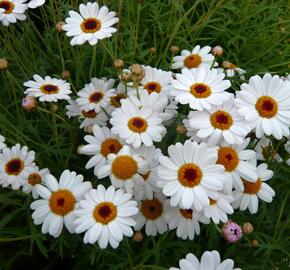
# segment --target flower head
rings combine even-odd
[[[234,243],[238,241],[242,238],[243,234],[243,232],[241,226],[236,223],[232,221],[229,221],[225,224],[224,224],[222,229],[223,235],[226,241],[230,243]]]

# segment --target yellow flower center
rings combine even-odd
[[[64,216],[73,211],[76,203],[76,200],[72,192],[66,189],[60,189],[60,190],[53,192],[49,200],[49,206],[51,210],[54,214]]]
[[[152,92],[160,93],[161,89],[161,85],[159,83],[152,81],[154,82],[149,82],[143,86],[145,90],[146,89],[147,90],[149,94],[154,93]]]
[[[179,210],[182,216],[187,219],[192,219],[192,215],[193,211],[192,209],[181,209]]]
[[[116,157],[112,164],[112,172],[118,179],[125,180],[129,179],[138,172],[138,165],[136,161],[130,156],[124,155],[126,156],[122,156]]]
[[[49,84],[45,84],[47,85],[43,85],[40,87],[40,91],[45,94],[49,95],[53,94],[57,94],[59,91],[59,87],[55,85]]]
[[[92,103],[97,103],[101,101],[104,95],[102,92],[96,92],[92,93],[89,97],[89,102]]]
[[[100,31],[101,25],[101,21],[95,18],[89,18],[87,19],[86,19],[82,22],[81,27],[82,31],[86,33],[94,33],[98,31],[99,29]]]
[[[223,130],[227,130],[231,127],[233,123],[233,119],[231,115],[228,113],[224,111],[218,110],[211,115],[210,119],[211,125],[215,128]]]
[[[184,59],[184,66],[188,68],[194,68],[198,67],[201,63],[202,61],[201,57],[197,54],[192,54],[188,56]]]
[[[111,97],[110,99],[111,105],[115,107],[119,107],[121,106],[121,102],[120,101],[125,98],[125,95],[122,93],[120,93],[116,95]]]
[[[82,115],[87,118],[94,118],[98,115],[97,114],[94,109],[89,111],[85,112],[87,111],[82,111]]]
[[[229,147],[220,147],[218,151],[218,158],[216,163],[224,166],[226,171],[229,172],[230,172],[234,171],[237,167],[239,163],[239,158],[237,153],[233,148]]]
[[[272,97],[268,96],[261,96],[257,101],[255,106],[257,111],[261,117],[267,118],[271,118],[275,116],[277,113],[278,109],[278,105],[277,103]]]
[[[35,184],[40,184],[42,182],[42,178],[39,174],[35,173],[33,173],[29,175],[28,179],[28,183],[33,186],[37,185]]]
[[[194,97],[199,98],[206,98],[211,95],[211,91],[210,87],[205,84],[201,83],[194,83],[190,88],[190,92]]]
[[[5,168],[5,170],[8,175],[12,175],[16,176],[20,174],[24,168],[24,163],[21,159],[17,158],[15,159],[13,159],[6,163]]]
[[[244,189],[244,193],[249,194],[257,194],[261,188],[262,182],[260,178],[258,178],[258,180],[254,183],[249,182],[245,180],[243,180]]]
[[[107,138],[101,145],[101,149],[100,151],[103,156],[106,157],[110,154],[112,153],[117,154],[122,147],[122,146],[118,140],[114,138]]]
[[[13,12],[15,5],[14,6],[13,2],[7,1],[0,1],[0,9],[4,9],[5,10],[4,13],[7,14],[11,14]]]
[[[163,211],[163,206],[161,202],[157,199],[155,198],[151,200],[146,200],[142,201],[140,210],[145,218],[151,220],[155,220],[157,219],[162,215]]]
[[[117,207],[111,202],[103,202],[95,206],[93,213],[93,215],[96,221],[104,225],[106,225],[115,219],[117,215]]]
[[[210,205],[214,205],[218,202],[217,201],[210,198],[209,199]]]
[[[178,173],[178,179],[181,184],[183,186],[192,188],[196,186],[201,182],[202,176],[202,172],[201,170],[196,164],[192,163],[186,163],[179,168]]]
[[[138,133],[142,133],[146,131],[148,127],[147,121],[146,120],[142,118],[137,116],[132,118],[128,121],[128,128],[132,131]]]

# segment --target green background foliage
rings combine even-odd
[[[64,32],[56,32],[55,27],[56,21],[64,21],[71,9],[77,10],[81,0],[48,0],[42,8],[27,11],[28,19],[8,27],[0,26],[1,38],[0,58],[5,57],[9,63],[8,70],[0,72],[0,133],[6,137],[10,146],[17,143],[28,146],[32,150],[36,151],[36,160],[41,168],[48,167],[57,178],[64,169],[74,170],[82,174],[96,186],[100,181],[108,186],[109,180],[101,181],[96,179],[92,172],[84,169],[87,158],[76,154],[77,146],[83,143],[84,132],[78,128],[79,122],[66,118],[64,106],[67,102],[59,102],[54,126],[48,104],[40,104],[34,112],[28,113],[21,108],[21,100],[24,96],[23,82],[29,80],[35,73],[43,76],[48,75],[60,78],[63,70],[69,70],[71,74],[69,81],[72,85],[74,92],[81,89],[93,76],[117,78],[117,72],[112,63],[117,58],[123,59],[128,66],[134,62],[169,69],[171,59],[170,46],[176,45],[183,49],[192,49],[194,45],[220,45],[226,50],[222,59],[232,61],[248,72],[246,76],[268,72],[284,75],[289,69],[290,60],[289,21],[289,5],[287,0],[242,0],[211,1],[193,0],[127,0],[97,1],[108,6],[110,10],[116,10],[120,18],[117,33],[110,39],[99,42],[96,47],[96,61],[93,60],[93,47],[86,45],[72,47]],[[274,269],[288,269],[289,265],[290,220],[288,207],[289,203],[289,168],[284,162],[280,164],[267,160],[270,167],[275,172],[270,184],[277,193],[272,204],[261,203],[257,215],[251,215],[247,212],[236,212],[231,218],[239,223],[250,222],[254,225],[254,232],[235,244],[226,244],[214,224],[202,225],[201,234],[192,241],[184,241],[175,237],[175,230],[158,237],[145,237],[141,243],[137,243],[130,239],[125,239],[117,250],[110,249],[100,250],[97,245],[83,245],[81,235],[71,235],[66,231],[57,239],[41,234],[40,227],[33,224],[29,207],[32,198],[19,191],[0,188],[0,269],[19,269],[25,267],[32,269],[52,269],[56,267],[67,269],[166,269],[170,266],[178,266],[178,260],[191,251],[199,257],[205,250],[216,249],[220,251],[222,258],[233,258],[236,266],[247,270]],[[165,152],[168,145],[178,141],[184,142],[185,136],[176,137],[175,128],[184,115],[180,115],[168,129],[169,134],[160,146]],[[284,141],[274,141],[274,146],[284,158],[283,147]],[[260,242],[256,248],[250,242],[255,239]],[[149,51],[151,47],[158,49],[155,55]]]

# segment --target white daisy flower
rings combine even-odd
[[[213,62],[214,58],[214,56],[210,53],[211,49],[211,47],[209,46],[201,47],[198,45],[196,46],[195,46],[191,52],[187,50],[182,50],[180,56],[175,56],[173,59],[172,69],[176,69],[183,68],[191,69],[201,67],[206,67],[210,68]]]
[[[29,8],[33,9],[41,6],[44,5],[45,1],[46,0],[30,0],[28,3],[28,8]]]
[[[240,68],[236,65],[228,61],[224,61],[222,64],[223,68],[218,69],[220,70],[220,71],[225,73],[226,75],[226,77],[231,78],[235,76],[236,75],[238,75],[240,79],[245,80],[244,73],[245,75],[246,71]]]
[[[139,87],[140,91],[144,91],[144,90],[150,94],[155,92],[155,93],[164,95],[168,96],[169,92],[172,88],[171,81],[172,83],[172,73],[170,72],[148,66],[147,66],[143,68],[145,69],[145,75],[141,81],[140,82],[141,86]]]
[[[205,207],[203,211],[204,216],[208,218],[211,218],[212,220],[215,224],[219,224],[221,220],[221,222],[226,223],[228,220],[228,214],[232,214],[234,213],[233,206],[232,208],[231,204],[233,201],[233,197],[230,195],[224,194],[219,192],[215,195],[217,196],[212,196],[210,199],[210,205]]]
[[[80,4],[79,8],[80,14],[74,11],[69,11],[69,15],[70,17],[65,20],[66,24],[63,26],[63,30],[67,31],[66,36],[73,37],[70,43],[72,45],[81,45],[88,41],[90,45],[94,45],[98,43],[99,40],[106,38],[111,37],[113,33],[117,31],[116,29],[111,26],[119,21],[119,19],[115,17],[116,13],[114,12],[110,12],[106,6],[99,7],[98,3],[94,2],[94,3],[89,2],[86,4]]]
[[[187,138],[188,136],[191,141],[194,141],[198,143],[202,142],[202,139],[201,138],[197,136],[197,130],[192,128],[190,124],[188,119],[184,119],[182,122],[185,128],[186,128],[186,132]],[[190,115],[189,113],[188,117]]]
[[[7,147],[5,143],[5,137],[1,135],[0,136],[0,154],[2,150]]]
[[[218,251],[214,250],[212,251],[208,251],[204,252],[201,258],[201,259],[200,263],[196,256],[191,253],[187,254],[185,259],[181,259],[179,262],[179,267],[181,268],[172,267],[168,270],[242,270],[239,268],[234,268],[234,261],[230,259],[227,259],[221,262],[221,259]]]
[[[141,157],[141,156],[136,154],[132,154],[130,148],[125,144],[122,149],[116,154],[109,154],[107,157],[109,163],[105,165],[98,169],[97,174],[97,178],[103,178],[109,175],[112,185],[118,188],[124,188],[128,192],[133,193],[134,185],[135,187],[135,182],[139,182],[144,181],[142,175],[145,175],[148,171],[148,162]]]
[[[242,178],[245,178],[254,183],[257,181],[258,177],[256,169],[250,162],[250,160],[255,159],[256,155],[255,151],[247,149],[246,148],[250,142],[250,138],[247,138],[242,145],[231,145],[224,143],[216,149],[218,155],[217,164],[220,164],[224,166],[227,177],[227,180],[224,186],[224,192],[228,194],[232,193],[233,186],[242,190],[243,186]]]
[[[46,175],[45,186],[38,184],[35,187],[36,191],[42,199],[37,200],[31,203],[30,208],[35,210],[32,215],[33,220],[36,225],[42,224],[41,232],[44,234],[48,233],[55,238],[59,237],[63,229],[63,223],[70,233],[74,233],[75,227],[74,223],[75,215],[75,210],[78,209],[78,203],[83,197],[92,187],[91,183],[88,181],[83,182],[83,175],[78,175],[74,172],[70,172],[69,170],[65,170],[61,175],[59,181],[51,174]]]
[[[257,138],[261,138],[264,134],[268,135],[272,135],[279,140],[284,136],[289,136],[290,116],[290,83],[281,79],[276,75],[272,76],[269,74],[265,74],[262,78],[258,75],[251,77],[248,84],[245,83],[241,85],[241,91],[237,92],[236,104],[239,108],[240,114],[244,116],[251,126],[255,130]]]
[[[79,118],[81,121],[80,129],[81,128],[85,128],[85,129],[96,124],[102,127],[106,126],[107,124],[108,119],[109,119],[105,112],[101,111],[97,113],[95,110],[91,110],[87,112],[81,110],[81,114]]]
[[[94,167],[94,174],[97,175],[97,170],[107,163],[107,156],[112,153],[116,155],[123,146],[123,142],[119,138],[114,135],[112,135],[110,129],[106,127],[100,127],[97,125],[93,125],[93,135],[86,135],[84,138],[88,144],[80,148],[80,153],[82,154],[89,155],[93,156],[87,163],[85,167],[87,169]]]
[[[188,239],[193,240],[195,235],[199,235],[200,233],[200,227],[199,222],[206,224],[209,224],[210,220],[202,215],[201,212],[198,212],[191,209],[182,209],[178,207],[173,207],[175,208],[170,208],[165,216],[165,218],[168,224],[170,230],[176,229],[176,235],[184,240]]]
[[[262,136],[261,140],[260,138],[254,149],[256,151],[257,159],[258,160],[265,160],[265,158],[269,158],[275,160],[280,163],[284,161],[283,160],[274,148],[270,139],[269,139],[264,136]]]
[[[39,170],[40,169],[36,166],[34,171],[32,173],[31,172],[23,185],[23,189],[22,187],[23,192],[28,193],[30,193],[31,192],[34,199],[36,199],[40,196],[39,195],[36,190],[36,188],[35,188],[37,184],[41,184],[45,185],[45,180],[46,176],[50,173],[49,169],[46,168]]]
[[[143,145],[138,149],[134,151],[142,157],[142,158],[148,162],[149,168],[148,172],[146,174],[142,175],[141,174],[142,178],[138,178],[136,182],[136,187],[134,190],[134,196],[137,200],[141,200],[145,198],[149,199],[153,199],[154,192],[160,192],[160,188],[157,188],[156,183],[158,179],[157,169],[159,164],[159,158],[162,154],[160,149],[156,148],[154,147],[156,146],[148,147],[147,147]]]
[[[108,81],[105,79],[92,78],[90,83],[89,84],[85,84],[85,87],[76,94],[79,96],[76,100],[76,101],[79,106],[81,111],[86,111],[95,110],[95,112],[98,112],[107,107],[110,101],[110,99],[114,94],[115,90],[113,88],[115,81],[114,79],[109,79]]]
[[[17,144],[11,148],[7,148],[3,149],[2,153],[0,153],[0,186],[4,187],[8,187],[10,185],[13,190],[19,189],[25,182],[30,173],[32,173],[35,169],[35,163],[33,162],[35,158],[35,151],[28,151],[28,147],[26,146],[21,147],[19,144]]]
[[[132,237],[133,231],[131,227],[135,225],[135,220],[131,217],[138,212],[137,203],[136,201],[130,200],[132,195],[123,191],[122,189],[116,190],[112,185],[106,190],[103,185],[98,185],[97,189],[93,189],[85,195],[85,199],[80,202],[80,209],[76,211],[77,218],[75,221],[76,229],[76,233],[81,233],[86,231],[83,241],[86,243],[94,244],[97,240],[101,250],[107,247],[108,243],[114,248],[118,247],[124,236]]]
[[[109,120],[113,127],[111,128],[112,133],[119,135],[127,144],[131,144],[135,148],[139,148],[143,142],[148,147],[153,146],[153,142],[159,142],[162,140],[162,136],[165,134],[166,130],[162,124],[162,120],[157,113],[153,111],[151,107],[146,107],[138,108],[132,101],[128,100],[123,100],[120,108],[118,108],[112,112],[112,118]]]
[[[52,78],[46,75],[44,79],[39,76],[40,75],[34,74],[33,77],[34,81],[31,80],[24,83],[24,86],[28,87],[24,93],[28,95],[29,96],[33,96],[39,98],[40,101],[55,102],[57,102],[57,100],[69,100],[70,98],[70,94],[72,93],[70,89],[70,84],[65,81],[60,79]]]
[[[82,113],[79,106],[75,100],[71,99],[69,99],[68,102],[69,104],[65,106],[66,110],[66,114],[69,118],[73,117],[77,117],[78,115],[78,117],[82,115]]]
[[[216,69],[212,69],[212,70],[201,67],[201,68],[189,70],[187,69],[182,69],[181,74],[176,74],[176,80],[173,80],[173,86],[174,90],[171,91],[171,95],[174,96],[176,101],[182,104],[189,104],[191,109],[195,109],[201,111],[204,109],[210,110],[212,105],[222,105],[225,101],[230,100],[231,94],[225,91],[227,89],[231,86],[230,80],[223,80],[225,76],[223,73],[218,73]]]
[[[163,124],[166,126],[171,124],[173,120],[174,116],[176,116],[178,113],[178,104],[173,98],[169,98],[169,100],[168,104],[165,108],[163,112],[162,112],[160,116],[161,116],[163,120]]]
[[[108,111],[112,112],[115,108],[117,108],[121,107],[121,100],[124,99],[125,99],[125,87],[123,82],[120,82],[117,86],[113,95],[113,96],[110,97],[110,102],[108,108],[107,106]]]
[[[8,26],[11,23],[16,23],[18,19],[19,20],[23,21],[26,19],[26,15],[24,14],[27,9],[27,4],[25,4],[26,0],[0,0],[0,20],[4,26]]]
[[[167,222],[165,220],[165,215],[167,211],[168,207],[167,205],[166,198],[162,193],[155,193],[153,199],[145,199],[139,202],[139,211],[135,217],[136,223],[134,227],[135,230],[141,230],[145,225],[145,231],[146,235],[151,236],[156,236],[157,233],[162,234],[168,230],[167,226]]]
[[[259,200],[260,199],[263,201],[270,203],[275,195],[275,191],[264,181],[271,179],[273,175],[273,171],[268,169],[267,164],[263,163],[257,167],[258,176],[259,176],[258,180],[253,183],[246,180],[248,179],[243,179],[243,189],[238,189],[233,191],[233,195],[234,199],[233,206],[235,208],[239,208],[242,212],[248,208],[251,214],[257,213]]]
[[[205,143],[198,144],[187,139],[183,146],[181,143],[177,143],[168,147],[168,151],[169,157],[161,156],[159,159],[160,164],[158,168],[158,174],[160,178],[157,182],[157,186],[163,189],[163,193],[170,198],[170,202],[171,206],[175,206],[179,205],[180,208],[186,209],[193,208],[197,211],[201,211],[204,207],[209,205],[209,195],[213,192],[223,189],[223,184],[226,180],[226,176],[224,172],[224,167],[215,163],[217,160],[217,153],[215,149],[211,149]]]
[[[219,106],[212,106],[209,111],[191,111],[189,114],[189,124],[193,129],[197,130],[196,135],[202,139],[211,147],[216,145],[224,141],[230,144],[242,144],[246,135],[250,132],[250,128],[247,124],[243,117],[239,114],[235,104],[233,96],[232,98],[226,102]]]

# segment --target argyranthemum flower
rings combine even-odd
[[[186,68],[189,69],[201,67],[206,67],[210,68],[213,62],[214,58],[214,57],[210,52],[212,47],[208,46],[202,47],[202,48],[198,45],[196,46],[195,46],[191,52],[187,50],[182,50],[180,56],[175,56],[173,59],[174,63],[172,65],[172,69]]]
[[[24,184],[29,174],[33,172],[35,168],[35,163],[33,162],[35,158],[35,151],[28,151],[28,147],[26,146],[21,147],[19,144],[17,144],[11,148],[7,148],[3,149],[2,153],[0,153],[0,185],[3,187],[7,187],[11,184],[11,188],[15,190]]]
[[[28,8],[34,9],[35,8],[42,6],[45,2],[47,0],[30,0],[28,3]]]
[[[234,200],[233,205],[234,208],[239,208],[242,212],[248,208],[251,214],[257,213],[259,200],[260,199],[263,201],[270,203],[275,195],[275,192],[265,181],[269,180],[273,175],[273,171],[268,169],[267,164],[263,163],[257,167],[258,176],[259,176],[258,180],[253,183],[246,180],[248,179],[243,179],[243,189],[236,189],[233,193]]]
[[[138,88],[142,91],[144,90],[146,91],[150,94],[154,92],[160,94],[162,94],[168,96],[169,92],[172,88],[171,82],[173,78],[172,77],[172,73],[170,72],[148,66],[147,66],[143,69],[145,69],[145,75],[141,81],[140,82],[141,86]]]
[[[271,140],[264,136],[261,138],[257,140],[259,140],[255,147],[256,154],[257,156],[257,160],[263,160],[268,159],[275,160],[280,163],[280,162],[284,161],[283,160],[273,146]]]
[[[115,80],[111,79],[108,80],[104,79],[92,78],[90,83],[85,85],[85,87],[76,94],[79,96],[76,100],[76,101],[79,106],[81,111],[83,111],[87,112],[93,110],[95,110],[95,112],[98,112],[107,107],[110,101],[110,98],[114,95],[115,89],[114,91],[113,87]]]
[[[230,144],[242,144],[246,135],[250,132],[250,128],[247,123],[244,119],[238,112],[234,102],[234,98],[233,97],[222,105],[218,106],[212,106],[209,111],[191,111],[188,117],[190,126],[197,131],[196,135],[199,137],[210,146],[214,146],[224,141]]]
[[[49,169],[46,168],[39,170],[40,169],[36,166],[33,172],[29,174],[28,178],[26,180],[23,185],[23,192],[28,193],[30,193],[31,192],[34,199],[37,199],[39,196],[36,190],[35,186],[38,184],[44,184],[45,186],[45,180],[46,176],[50,173]]]
[[[142,143],[149,147],[153,145],[153,142],[160,142],[162,139],[162,137],[165,133],[165,127],[161,124],[162,120],[157,113],[153,111],[151,107],[146,107],[138,108],[132,101],[128,100],[124,100],[120,108],[118,108],[112,112],[112,118],[109,120],[113,127],[111,128],[112,133],[119,135],[127,144],[131,144],[135,148],[140,147]]]
[[[212,219],[214,223],[218,224],[221,222],[220,221],[224,223],[228,221],[228,214],[232,214],[234,213],[233,206],[232,208],[231,204],[233,201],[233,197],[230,195],[224,194],[219,192],[215,195],[217,196],[212,196],[210,199],[210,205],[205,207],[203,211],[205,217],[210,218]]]
[[[93,125],[93,135],[86,135],[84,138],[88,144],[80,148],[80,153],[87,155],[93,155],[92,156],[86,165],[86,169],[90,169],[90,168],[94,167],[94,174],[97,175],[97,170],[107,163],[107,156],[112,153],[116,155],[123,146],[123,142],[119,138],[114,135],[112,135],[110,130],[106,127],[100,127],[97,125]]]
[[[230,80],[223,80],[225,76],[223,73],[218,73],[216,69],[212,69],[212,70],[201,67],[201,68],[189,70],[187,69],[182,69],[182,74],[176,74],[176,79],[172,82],[174,90],[171,91],[171,95],[174,96],[176,101],[182,104],[189,104],[191,109],[195,109],[201,111],[204,109],[211,109],[212,105],[221,105],[231,97],[231,94],[225,91],[227,89],[231,86]]]
[[[146,235],[151,236],[156,236],[157,233],[162,234],[166,232],[168,228],[167,227],[167,223],[165,220],[165,215],[167,211],[167,206],[166,197],[161,193],[155,193],[153,199],[144,199],[139,202],[139,211],[135,217],[136,223],[134,227],[135,230],[141,230],[145,225],[145,231]]]
[[[70,98],[70,94],[72,93],[70,89],[70,84],[65,81],[60,79],[52,78],[50,76],[46,76],[43,80],[39,75],[35,74],[33,77],[34,81],[31,80],[24,83],[24,86],[28,87],[24,93],[28,95],[29,96],[33,96],[39,98],[40,101],[55,102],[57,102],[57,100],[69,100]]]
[[[153,198],[154,192],[160,192],[160,188],[157,188],[156,183],[158,179],[157,169],[159,164],[159,158],[162,154],[160,149],[156,148],[154,147],[156,146],[148,147],[147,147],[143,145],[143,146],[135,151],[138,154],[148,162],[148,172],[145,174],[141,175],[142,179],[140,178],[136,179],[136,187],[134,190],[134,197],[138,200],[145,199],[143,198],[151,199]]]
[[[242,270],[239,268],[234,268],[234,261],[230,259],[227,259],[221,262],[221,259],[218,251],[214,250],[212,251],[208,251],[204,252],[201,258],[201,259],[200,263],[199,261],[196,256],[195,256],[191,253],[187,254],[185,259],[181,259],[179,262],[179,267],[181,268],[172,267],[168,270]]]
[[[143,181],[142,175],[145,175],[148,171],[148,162],[141,157],[141,156],[136,154],[132,154],[130,148],[125,144],[122,149],[116,154],[109,154],[107,157],[109,163],[101,167],[97,172],[97,178],[103,178],[109,175],[112,185],[118,188],[124,188],[128,192],[133,193],[134,186],[136,181]]]
[[[26,0],[0,0],[0,20],[4,26],[8,26],[11,23],[16,23],[18,19],[19,20],[23,21],[26,19],[26,15],[24,14],[27,9],[27,4],[25,4]]]
[[[5,143],[5,137],[1,135],[0,136],[0,152],[5,148],[7,147]]]
[[[187,209],[194,207],[196,211],[201,211],[204,207],[209,205],[209,195],[213,192],[223,189],[223,184],[226,180],[226,176],[224,172],[224,167],[215,163],[217,160],[217,153],[214,149],[210,148],[204,143],[198,144],[189,140],[188,140],[182,145],[181,143],[177,143],[168,147],[168,151],[169,157],[161,156],[159,159],[160,164],[158,168],[158,174],[160,178],[157,182],[157,186],[163,189],[163,193],[167,196],[171,197],[170,202],[171,206],[175,206],[179,205],[180,208]]]
[[[170,230],[176,229],[176,235],[184,240],[188,238],[188,239],[193,240],[195,235],[199,235],[200,233],[200,227],[199,222],[206,224],[209,224],[210,220],[202,215],[201,212],[198,212],[191,209],[182,209],[178,207],[173,207],[175,208],[170,208],[165,216],[165,218],[168,224]]]
[[[97,240],[99,246],[103,249],[107,247],[108,243],[114,248],[117,248],[122,240],[124,235],[130,237],[133,235],[133,231],[131,227],[135,225],[135,220],[131,217],[138,212],[137,203],[136,201],[130,200],[133,194],[125,193],[122,189],[116,190],[112,185],[106,190],[103,185],[98,185],[97,189],[93,189],[85,195],[85,199],[80,202],[80,209],[76,211],[77,218],[75,221],[76,229],[76,233],[81,233],[86,231],[83,241],[86,243],[94,244]]]
[[[244,80],[245,78],[243,74],[247,73],[246,72],[246,71],[238,67],[234,64],[228,61],[224,61],[222,64],[223,68],[220,69],[222,70],[220,71],[225,72],[226,76],[230,78],[236,76],[234,75],[238,75],[240,78],[240,79]]]
[[[90,45],[95,45],[100,40],[106,38],[111,37],[113,33],[117,31],[117,30],[111,26],[119,21],[119,19],[115,17],[116,13],[114,12],[110,12],[106,6],[99,7],[98,3],[93,3],[89,2],[86,4],[80,4],[79,8],[80,14],[74,11],[69,11],[70,17],[65,20],[66,24],[63,26],[63,30],[67,31],[66,35],[70,37],[72,36],[71,45],[79,45],[84,44],[87,40]]]
[[[234,243],[242,239],[243,235],[243,231],[241,226],[238,224],[230,220],[231,221],[229,221],[223,225],[222,230],[222,232],[223,236],[228,243]]]
[[[258,75],[251,77],[248,84],[245,83],[241,85],[241,91],[237,92],[236,104],[239,108],[240,114],[248,121],[250,125],[255,131],[258,138],[261,138],[264,134],[268,135],[272,135],[279,140],[284,136],[289,136],[290,116],[290,101],[289,103],[290,95],[290,83],[281,79],[276,75],[272,76],[269,74],[265,74],[262,78]]]
[[[242,190],[243,188],[243,183],[241,178],[245,178],[254,183],[258,178],[257,172],[255,167],[250,162],[251,159],[255,159],[256,155],[255,151],[246,148],[250,142],[250,138],[247,138],[242,145],[231,145],[224,143],[217,149],[218,158],[216,163],[224,166],[227,177],[227,180],[224,186],[224,193],[231,194],[233,186]]]
[[[80,128],[85,128],[85,129],[96,124],[102,127],[107,125],[108,118],[107,114],[103,111],[98,112],[98,114],[95,110],[91,110],[87,112],[83,111],[81,111],[79,118],[81,122]]]
[[[88,181],[83,182],[83,175],[78,175],[74,172],[70,172],[69,170],[65,170],[61,175],[59,181],[51,174],[46,175],[45,186],[38,184],[35,187],[36,191],[42,199],[36,200],[30,204],[31,209],[35,210],[32,215],[33,220],[36,225],[42,224],[41,233],[48,233],[54,237],[59,237],[63,229],[63,223],[70,233],[74,233],[75,228],[74,223],[75,215],[74,217],[75,211],[78,207],[78,203],[83,197],[92,187],[91,183]]]

